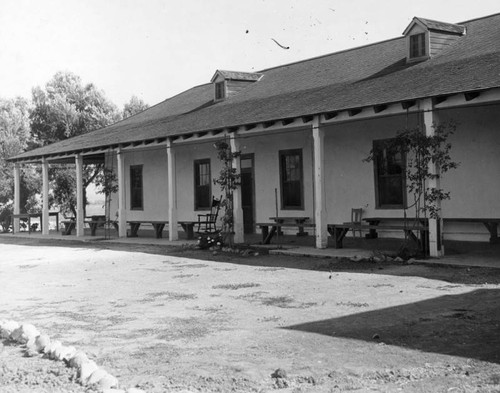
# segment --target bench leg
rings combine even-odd
[[[191,240],[194,239],[194,223],[181,223],[181,226],[186,234],[187,238],[187,240]]]
[[[499,243],[498,230],[498,225],[497,223],[489,222],[484,222],[484,224],[488,230],[490,234],[490,243],[493,244]]]
[[[343,240],[349,230],[348,228],[330,228],[329,226],[328,231],[333,238],[334,242],[334,248],[343,248]]]
[[[156,238],[162,238],[162,234],[165,224],[153,224],[155,231]]]
[[[98,224],[96,223],[91,223],[89,224],[90,226],[91,232],[91,236],[95,236],[96,234],[96,232]]]
[[[138,231],[141,224],[139,223],[131,223],[131,230],[130,237],[138,237]]]

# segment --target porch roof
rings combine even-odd
[[[397,38],[358,48],[335,53],[260,71],[262,78],[236,95],[221,102],[213,103],[213,85],[209,83],[195,87],[162,102],[136,115],[104,128],[23,153],[10,159],[16,161],[38,160],[43,157],[117,146],[121,144],[139,142],[235,127],[258,123],[386,104],[431,97],[483,90],[500,87],[500,14],[460,23],[467,27],[467,33],[435,57],[419,63],[406,63],[405,37]]]

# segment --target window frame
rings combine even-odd
[[[194,211],[203,211],[211,209],[212,199],[212,191],[211,184],[212,186],[211,165],[211,161],[210,158],[200,159],[194,160],[193,168],[194,182]],[[204,164],[208,164],[208,183],[203,185],[198,184],[200,179],[199,175],[200,173],[199,166]],[[203,186],[208,186],[207,197],[207,205],[201,205],[198,199],[198,187]]]
[[[405,209],[407,205],[406,171],[406,155],[404,151],[401,151],[401,174],[395,174],[383,175],[379,174],[379,156],[378,152],[381,146],[385,145],[387,146],[396,138],[389,138],[387,139],[373,140],[373,165],[374,175],[375,197],[375,208],[379,210],[384,210]],[[381,184],[380,180],[382,177],[387,178],[397,176],[401,178],[401,196],[402,200],[400,204],[381,204],[381,194],[380,190]]]
[[[215,82],[215,93],[214,98],[215,96],[215,101],[220,101],[225,99],[226,97],[226,85],[225,81],[218,81],[220,82]]]
[[[411,60],[426,58],[428,57],[427,34],[424,32],[420,32],[418,33],[409,35],[408,54],[408,58]],[[415,56],[414,54],[415,50],[419,50]]]
[[[280,196],[281,208],[283,210],[304,210],[304,177],[303,158],[302,149],[289,149],[285,150],[279,150],[279,166],[280,186],[280,190],[281,198]],[[285,203],[287,198],[285,198],[285,181],[284,177],[285,173],[284,162],[284,158],[288,156],[292,156],[294,155],[298,155],[300,167],[299,175],[300,179],[298,180],[300,189],[300,205],[286,205]]]
[[[144,183],[143,168],[143,164],[139,165],[130,165],[129,169],[130,179],[130,210],[144,210]],[[138,188],[140,192],[140,203],[141,204],[137,205],[133,204],[136,202],[134,195],[136,195],[136,191],[135,182],[133,178],[134,171],[140,170],[140,187]]]

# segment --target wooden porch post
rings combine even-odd
[[[76,186],[77,206],[76,229],[76,237],[84,237],[84,214],[83,181],[83,157],[81,154],[77,154],[75,158],[76,170]]]
[[[167,165],[168,187],[168,220],[169,236],[169,240],[172,241],[178,240],[178,228],[177,205],[176,178],[176,167],[175,152],[171,138],[167,139]]]
[[[244,243],[244,231],[243,212],[242,205],[241,186],[236,188],[233,192],[233,214],[234,240],[235,243]],[[231,152],[235,153],[240,150],[240,145],[237,136],[238,136],[236,132],[230,133],[230,144]],[[240,156],[233,159],[232,165],[238,175],[241,173],[241,169]]]
[[[124,152],[119,148],[117,151],[117,161],[118,183],[118,237],[127,237],[126,228],[126,205],[125,175],[125,159]]]
[[[20,214],[20,164],[15,162],[14,167],[14,199],[13,214]],[[20,222],[19,218],[14,218],[12,225],[13,225],[13,233],[19,232],[20,228]]]
[[[49,235],[49,165],[47,159],[43,157],[42,162],[42,226],[41,230],[43,235]]]
[[[315,115],[313,120],[312,131],[313,135],[314,163],[313,161],[314,173],[314,213],[316,229],[315,231],[316,243],[316,248],[327,248],[328,240],[326,207],[325,188],[324,163],[324,129],[319,126],[319,116]]]
[[[442,216],[438,219],[429,218],[429,252],[431,257],[440,257],[444,255],[444,248],[442,244],[442,231],[443,223]],[[432,99],[422,99],[423,121],[426,136],[433,136],[435,132],[434,125],[437,125],[438,121],[437,113],[433,110]],[[428,188],[440,188],[440,178],[428,180]],[[430,174],[439,174],[439,168],[434,164],[430,162],[429,167]],[[437,207],[440,210],[440,201],[436,201]]]

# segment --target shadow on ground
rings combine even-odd
[[[475,359],[500,364],[500,289],[478,289],[465,294],[443,296],[415,303],[355,314],[343,317],[316,321],[285,327],[287,329],[338,337],[395,345],[417,350]]]

